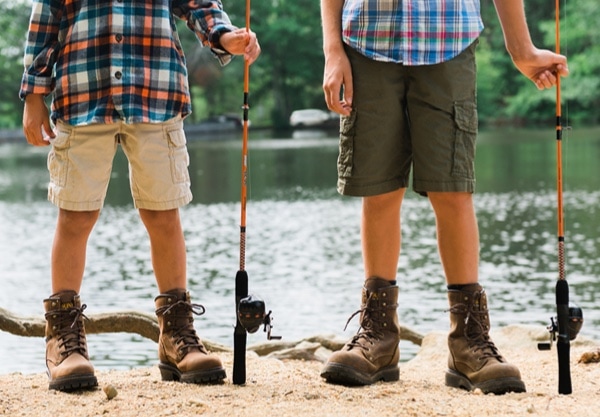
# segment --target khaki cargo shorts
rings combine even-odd
[[[72,126],[60,121],[56,125],[56,138],[51,140],[52,147],[48,156],[48,167],[50,175],[48,198],[52,203],[61,208],[74,211],[89,211],[102,209],[112,171],[113,160],[119,146],[123,149],[129,163],[129,174],[131,191],[136,208],[155,210],[167,210],[181,207],[191,201],[190,178],[188,169],[189,161],[182,119],[179,117],[163,123],[146,123],[126,124],[121,122],[110,124],[95,124],[83,126]]]
[[[457,57],[445,63],[422,66],[405,66],[401,64],[378,62],[367,58],[346,46],[346,50],[352,66],[353,84],[353,111],[349,116],[341,118],[338,164],[338,190],[340,194],[356,196],[370,196],[386,193],[408,186],[412,168],[412,186],[415,191],[424,195],[428,192],[473,192],[475,187],[474,164],[477,131],[475,42]]]

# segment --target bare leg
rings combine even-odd
[[[400,208],[406,189],[402,188],[396,191],[380,195],[363,198],[362,221],[361,231],[363,258],[365,273],[365,278],[377,277],[392,281],[396,279],[401,242],[400,223]]]
[[[147,230],[150,239],[151,247],[151,257],[158,288],[161,294],[174,289],[187,289],[186,264],[186,250],[184,237],[180,220],[178,209],[159,211],[140,209],[140,216]]]
[[[448,284],[469,284],[478,282],[479,244],[479,232],[471,193],[461,192],[437,192],[428,194],[429,198],[434,210],[436,219],[438,246],[441,260]]]
[[[86,259],[86,253],[88,238],[99,216],[99,211],[83,211],[83,212],[60,209],[59,211],[53,244],[51,259],[52,279],[52,293],[55,294],[59,292],[71,290],[79,293],[83,278]]]

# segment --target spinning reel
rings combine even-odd
[[[271,310],[267,313],[265,313],[266,310],[264,301],[252,295],[250,295],[239,300],[238,309],[238,319],[241,325],[245,328],[248,333],[255,333],[261,326],[264,326],[263,331],[267,332],[267,340],[277,339],[281,339],[281,336],[275,336],[271,335],[272,323]]]
[[[583,315],[581,307],[569,307],[568,312],[568,318],[567,333],[570,340],[574,340],[577,336],[583,324]],[[550,350],[553,342],[556,342],[558,336],[561,332],[556,317],[551,317],[551,324],[547,328],[550,334],[550,342],[544,343],[538,343],[538,350]]]

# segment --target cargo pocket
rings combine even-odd
[[[466,102],[454,102],[454,116],[456,127],[453,159],[452,164],[452,176],[471,179],[474,179],[474,169],[475,147],[478,125],[477,109],[474,102],[470,101]]]
[[[347,178],[351,176],[352,171],[354,147],[355,127],[356,113],[354,109],[349,116],[342,116],[340,119],[340,129],[339,152],[337,164],[338,174],[338,178]]]
[[[190,180],[188,167],[189,165],[189,155],[187,151],[185,134],[181,128],[181,126],[176,130],[168,131],[167,134],[169,142],[170,164],[171,172],[173,183],[177,184],[191,181]]]
[[[50,183],[61,188],[66,186],[69,167],[69,152],[71,137],[71,130],[62,126],[59,124],[56,129],[56,137],[50,140],[51,148],[48,154],[47,161],[47,166],[50,178]]]

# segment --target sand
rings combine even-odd
[[[231,384],[232,352],[219,352],[229,375],[223,384],[203,386],[161,381],[157,367],[128,370],[97,371],[99,386],[96,390],[71,393],[49,391],[46,374],[12,374],[0,376],[0,414],[13,417],[88,416],[150,417],[169,416],[376,416],[480,416],[561,416],[596,417],[600,415],[600,363],[579,363],[581,355],[597,352],[599,344],[582,336],[572,344],[571,365],[573,391],[572,395],[558,395],[557,356],[555,348],[550,351],[537,351],[536,340],[545,337],[536,329],[510,325],[491,334],[505,357],[519,367],[527,387],[526,393],[497,396],[449,388],[443,385],[447,351],[445,333],[426,334],[419,352],[411,361],[400,363],[400,382],[378,383],[371,386],[350,388],[326,383],[318,376],[323,363],[316,360],[279,359],[272,356],[259,356],[253,352],[248,353],[246,385]],[[114,389],[117,395],[110,400],[105,392]]]

